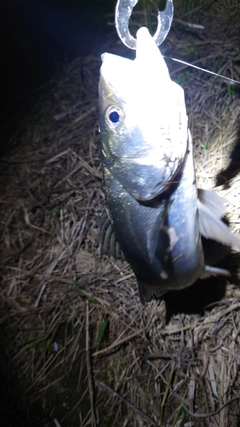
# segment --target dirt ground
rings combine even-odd
[[[61,78],[48,84],[39,102],[11,139],[11,153],[1,160],[0,237],[1,274],[0,297],[0,388],[1,392],[0,417],[2,426],[84,427],[89,426],[108,427],[183,426],[212,427],[240,425],[240,307],[239,254],[232,252],[221,265],[233,274],[230,278],[213,278],[196,282],[191,288],[177,292],[169,292],[163,299],[141,306],[134,274],[126,262],[98,254],[96,225],[104,209],[99,143],[97,89],[102,52],[107,51],[130,57],[135,55],[116,40],[107,40],[99,55],[77,59],[66,69]],[[166,58],[172,78],[183,86],[193,140],[198,187],[214,189],[229,200],[227,217],[231,230],[240,236],[240,120],[240,85]],[[175,18],[170,32],[160,51],[168,58],[177,58],[240,82],[240,4],[237,0],[215,1],[190,1],[175,3]],[[145,22],[142,13],[136,13],[131,25]],[[192,27],[189,23],[201,25]]]

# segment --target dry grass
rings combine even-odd
[[[230,281],[215,279],[198,282],[190,289],[176,293],[170,292],[162,302],[153,302],[144,307],[140,303],[136,283],[130,267],[124,262],[99,256],[95,247],[96,235],[95,225],[104,206],[99,155],[97,85],[101,58],[88,57],[81,63],[78,59],[67,69],[60,81],[52,82],[40,108],[22,126],[15,138],[18,143],[14,152],[1,162],[1,293],[0,320],[3,334],[1,341],[6,357],[2,356],[2,366],[12,378],[14,391],[21,394],[19,405],[28,409],[28,425],[57,426],[186,426],[239,426],[240,367],[240,294],[238,276],[239,254],[231,255],[224,263],[235,275]],[[173,74],[185,87],[191,129],[193,134],[198,182],[200,187],[213,188],[217,174],[228,167],[230,155],[236,143],[239,130],[239,93],[236,86],[229,85],[220,79],[175,63],[169,63]],[[217,2],[192,14],[191,21],[205,25],[205,31],[188,30],[185,24],[176,22],[164,47],[164,54],[192,61],[206,68],[212,69],[240,81],[239,25],[240,9],[238,2],[229,1]],[[229,212],[230,227],[239,234],[239,203],[240,182],[238,174],[230,181],[230,187],[225,189],[229,176],[223,172],[225,186],[217,187],[232,203]],[[185,21],[190,17],[177,9],[176,17]],[[11,408],[6,407],[5,414],[10,416]]]

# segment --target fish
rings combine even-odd
[[[162,297],[168,290],[179,290],[191,286],[197,279],[218,275],[230,276],[230,271],[213,266],[229,253],[231,246],[240,251],[240,238],[232,232],[222,220],[226,212],[226,200],[211,190],[197,189],[191,133],[189,129],[183,88],[171,79],[165,60],[147,28],[143,27],[137,31],[136,58],[133,60],[109,53],[103,53],[99,80],[100,138],[101,159],[103,167],[103,182],[106,201],[106,213],[102,222],[105,231],[101,233],[100,246],[112,249],[117,247],[118,254],[122,253],[135,274],[138,285],[140,299],[143,304]],[[216,242],[216,256],[212,258],[203,247],[203,238]],[[208,265],[208,257],[213,265]]]

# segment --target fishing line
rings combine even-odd
[[[229,81],[233,83],[240,84],[240,81],[230,78],[220,74],[214,72],[206,69],[189,63],[182,60],[176,59],[177,58],[168,57],[163,55],[163,56],[165,59],[169,59],[179,63],[183,64],[207,73],[221,78]]]

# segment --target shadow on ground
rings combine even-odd
[[[163,298],[166,304],[166,322],[168,323],[173,315],[180,313],[191,314],[198,314],[203,316],[205,310],[215,307],[225,296],[227,281],[232,284],[234,281],[234,286],[240,286],[240,282],[237,273],[240,262],[240,254],[229,254],[217,267],[229,270],[232,275],[228,278],[221,276],[207,278],[203,280],[199,279],[191,287],[178,291],[169,291]]]

